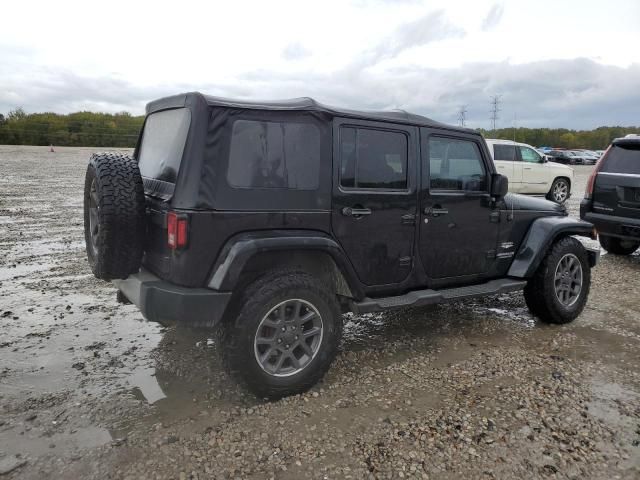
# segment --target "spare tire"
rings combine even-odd
[[[145,223],[145,198],[142,180],[137,163],[128,155],[116,152],[94,153],[90,159],[85,178],[84,203],[84,227],[86,248],[89,263],[95,276],[104,280],[123,279],[139,270],[143,254],[146,228]]]

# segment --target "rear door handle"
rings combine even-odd
[[[341,212],[345,216],[358,217],[367,215],[371,215],[372,211],[368,208],[360,208],[344,207]]]

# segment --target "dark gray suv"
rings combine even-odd
[[[615,139],[597,164],[588,182],[584,199],[581,203],[580,217],[594,224],[598,231],[600,243],[604,249],[611,253],[623,255],[631,254],[640,247],[640,135],[629,135],[623,138]]]

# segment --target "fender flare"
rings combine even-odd
[[[266,252],[309,251],[309,252],[318,251],[328,254],[344,277],[348,286],[356,299],[364,298],[364,292],[353,268],[346,255],[338,243],[325,233],[317,231],[289,230],[275,230],[277,231],[249,232],[236,235],[227,240],[212,270],[208,284],[209,288],[220,291],[232,291],[235,287],[246,264],[255,255]]]
[[[552,216],[539,218],[533,221],[514,258],[507,275],[511,277],[522,278],[528,278],[532,277],[546,254],[549,247],[560,237],[570,235],[578,235],[594,238],[594,227],[591,223],[565,216],[563,217]],[[594,266],[597,259],[597,253],[589,251],[590,265]]]

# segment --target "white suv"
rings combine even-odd
[[[548,199],[558,203],[564,203],[570,196],[573,179],[573,169],[565,165],[547,161],[546,157],[542,156],[530,145],[507,140],[485,139],[495,163],[498,172],[508,177],[509,181],[509,191],[524,194],[545,195]]]

